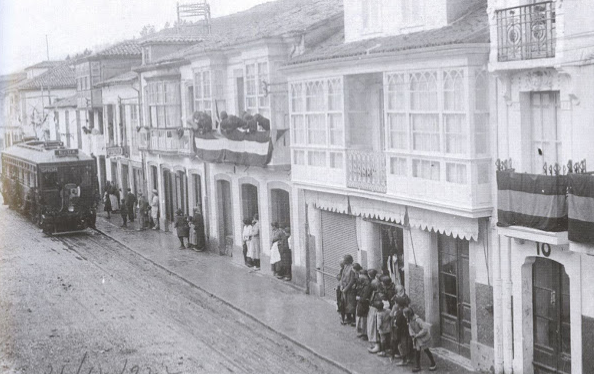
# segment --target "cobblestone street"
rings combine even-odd
[[[0,300],[1,372],[22,373],[125,373],[195,373],[248,372],[271,373],[286,372],[286,368],[295,373],[332,373],[341,371],[261,325],[150,263],[112,240],[96,232],[53,238],[44,237],[34,226],[3,206],[0,210],[0,232],[3,238],[0,248]]]

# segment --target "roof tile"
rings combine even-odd
[[[75,71],[68,63],[64,63],[45,72],[34,78],[26,80],[16,85],[16,88],[22,90],[34,90],[43,88],[46,89],[59,89],[76,88]]]
[[[442,28],[395,36],[374,38],[350,43],[344,43],[344,28],[315,48],[290,61],[287,65],[296,65],[310,62],[367,55],[371,55],[440,46],[469,43],[490,43],[488,18],[486,10],[486,3],[472,9],[462,18]]]

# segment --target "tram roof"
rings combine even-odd
[[[71,150],[73,154],[68,154],[68,149],[64,147],[61,142],[52,142],[30,141],[28,142],[20,143],[12,146],[4,150],[2,154],[10,156],[36,164],[47,164],[71,162],[84,161],[92,161],[93,158],[81,152],[77,149]]]

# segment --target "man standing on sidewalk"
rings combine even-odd
[[[159,230],[159,201],[158,192],[155,188],[155,190],[153,190],[153,196],[150,204],[151,210],[151,218],[153,219],[154,225],[153,229],[155,230]]]
[[[141,192],[139,192],[138,203],[137,202],[138,207],[139,221],[139,231],[145,230],[147,224],[149,208],[149,204],[148,203]]]
[[[130,188],[127,189],[127,194],[125,198],[125,203],[127,210],[128,214],[128,218],[130,222],[134,222],[135,216],[135,208],[137,201],[137,200],[136,196],[132,193]]]

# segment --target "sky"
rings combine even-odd
[[[168,22],[173,23],[177,18],[176,3],[195,3],[203,0],[0,0],[0,75],[16,72],[26,67],[47,59],[46,46],[46,34],[49,41],[49,56],[51,60],[62,59],[69,55],[74,55],[88,48],[95,51],[97,47],[138,36],[144,25],[151,24],[159,30]],[[246,9],[271,0],[209,0],[212,17],[222,16]]]

